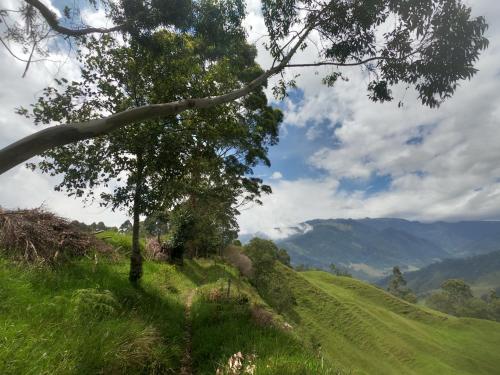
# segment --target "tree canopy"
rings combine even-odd
[[[45,158],[37,165],[43,172],[62,175],[62,180],[55,188],[76,196],[99,201],[101,205],[114,209],[127,208],[133,216],[133,237],[132,270],[138,270],[130,279],[140,279],[142,260],[138,243],[140,216],[173,209],[177,205],[190,202],[191,206],[209,212],[203,219],[218,223],[218,230],[234,233],[238,229],[234,217],[240,204],[258,200],[261,194],[270,192],[270,188],[262,184],[262,180],[251,176],[253,167],[260,163],[268,164],[267,149],[278,141],[278,127],[282,117],[281,112],[268,106],[264,92],[260,88],[239,101],[200,111],[186,111],[182,115],[144,121],[134,126],[123,127],[110,134],[48,150],[41,155]],[[152,35],[147,47],[133,40],[124,46],[109,36],[86,38],[81,45],[82,81],[56,80],[56,86],[46,88],[31,110],[20,108],[19,113],[34,119],[35,123],[83,121],[98,117],[102,113],[119,111],[130,106],[171,100],[180,95],[215,95],[250,79],[260,71],[254,60],[256,50],[239,37],[217,57],[196,38],[161,30]],[[98,187],[108,188],[99,192]]]
[[[129,103],[124,107],[85,119],[68,119],[55,126],[48,127],[0,150],[0,174],[34,156],[60,146],[105,135],[131,124],[138,124],[150,119],[174,117],[186,111],[203,110],[237,101],[262,86],[269,78],[290,68],[328,66],[332,69],[323,78],[324,83],[331,86],[340,78],[347,78],[342,67],[363,66],[369,76],[367,88],[371,100],[382,102],[393,100],[391,87],[400,84],[415,88],[423,105],[434,107],[453,95],[461,80],[470,79],[476,72],[474,65],[489,41],[484,37],[487,26],[484,17],[472,17],[470,8],[460,0],[333,0],[324,2],[291,0],[284,1],[262,0],[262,10],[268,33],[267,47],[273,59],[272,65],[265,70],[258,70],[215,93],[179,89],[173,99],[159,98],[149,103]],[[64,19],[60,19],[46,6],[38,0],[26,0],[20,7],[21,20],[17,23],[8,20],[13,13],[6,9],[1,9],[4,40],[38,48],[45,31],[76,41],[90,34],[121,34],[126,43],[136,43],[145,48],[155,48],[155,32],[166,29],[180,38],[195,38],[198,42],[196,47],[214,62],[223,56],[241,54],[245,33],[242,24],[245,14],[244,3],[240,0],[213,1],[209,0],[147,1],[140,0],[102,1],[91,0],[90,4],[103,6],[110,21],[117,25],[109,29],[94,28],[76,23],[76,9],[64,7]],[[310,61],[291,61],[298,50],[306,47],[310,39],[318,40],[316,56]],[[285,95],[287,86],[295,83],[283,77],[274,89],[275,95]],[[220,83],[213,77],[214,87]],[[238,64],[233,68],[243,70]],[[19,32],[23,27],[27,34]]]

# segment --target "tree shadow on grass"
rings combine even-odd
[[[12,321],[22,323],[29,320],[31,327],[26,327],[25,335],[35,342],[37,349],[42,346],[56,358],[72,362],[72,373],[82,374],[97,373],[148,373],[154,371],[158,373],[175,373],[180,366],[180,358],[183,350],[184,306],[180,299],[163,291],[153,278],[135,288],[128,280],[128,267],[124,265],[103,263],[96,266],[89,262],[80,262],[70,263],[54,269],[39,269],[23,273],[31,298],[40,303],[30,306],[31,312],[23,316],[9,316]],[[93,314],[92,309],[88,315],[81,316],[75,309],[74,298],[75,292],[84,289],[99,292],[110,291],[112,296],[119,304],[115,312]],[[53,360],[48,366],[49,373],[52,366],[58,366],[57,361]],[[51,308],[54,312],[57,305],[58,314],[51,314]],[[30,314],[37,316],[30,320]]]
[[[184,262],[184,265],[179,267],[179,271],[190,280],[197,286],[215,282],[220,279],[234,279],[235,277],[227,268],[224,264],[219,264],[214,262],[213,264],[205,266],[201,266],[196,260],[189,260]]]

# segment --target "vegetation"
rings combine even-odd
[[[142,260],[139,243],[140,215],[151,215],[173,209],[181,202],[188,207],[195,231],[205,234],[217,224],[219,235],[237,230],[235,219],[239,199],[249,203],[270,190],[260,179],[246,177],[259,162],[269,165],[266,149],[277,142],[278,126],[282,117],[281,112],[268,106],[263,91],[259,89],[250,94],[242,101],[226,107],[145,122],[133,127],[125,127],[109,136],[103,136],[91,142],[85,141],[46,151],[37,166],[42,172],[62,175],[62,181],[55,188],[85,199],[98,199],[101,205],[115,209],[128,209],[133,219],[132,225],[131,282],[137,282],[142,274],[141,264]],[[248,80],[256,74],[255,51],[239,35],[234,35],[226,49],[222,49],[215,54],[194,37],[180,36],[165,30],[154,34],[147,47],[137,42],[124,46],[110,37],[90,38],[82,43],[80,56],[82,81],[56,80],[56,87],[47,87],[30,112],[22,108],[19,113],[32,118],[37,123],[48,124],[54,121],[85,121],[103,112],[115,112],[131,106],[171,100],[179,96],[203,95],[214,96],[220,91],[234,87],[235,82]],[[94,198],[96,186],[114,187]],[[174,245],[183,250],[183,243]],[[203,216],[195,214],[200,211],[204,212]]]
[[[322,356],[336,367],[348,370],[355,374],[455,374],[494,374],[500,364],[500,357],[497,349],[500,344],[500,324],[492,321],[461,318],[457,318],[406,302],[382,290],[352,278],[334,276],[328,273],[319,271],[294,272],[282,267],[281,270],[286,277],[297,302],[293,313],[286,317],[304,339],[307,337],[320,348]]]
[[[329,272],[330,272],[335,275],[338,276],[352,277],[351,273],[346,269],[343,267],[336,266],[334,263],[331,263],[329,267]]]
[[[118,25],[110,29],[87,27],[65,27],[53,12],[39,0],[26,0],[16,9],[0,8],[6,26],[1,38],[32,51],[27,68],[35,51],[41,52],[44,40],[48,49],[59,44],[47,42],[47,37],[55,35],[72,38],[78,43],[93,34],[100,34],[107,40],[116,32],[126,44],[155,51],[157,34],[171,33],[178,43],[168,48],[175,55],[177,44],[188,43],[197,48],[195,56],[207,57],[196,61],[189,60],[179,62],[176,68],[200,71],[222,63],[236,71],[230,85],[224,85],[223,76],[214,75],[205,87],[218,87],[222,90],[185,92],[188,82],[170,85],[172,96],[130,102],[126,105],[112,108],[81,119],[60,117],[60,125],[48,128],[0,150],[0,174],[36,155],[70,144],[110,134],[134,123],[140,128],[160,117],[165,119],[188,116],[195,111],[203,116],[205,110],[225,110],[240,103],[240,99],[260,89],[270,77],[283,73],[289,67],[299,68],[329,66],[323,79],[326,85],[333,86],[340,79],[347,79],[341,67],[361,66],[368,72],[367,89],[369,98],[374,101],[383,102],[394,100],[391,87],[402,84],[415,89],[423,105],[436,107],[454,94],[461,80],[471,79],[477,71],[474,66],[482,51],[488,47],[488,41],[484,35],[488,27],[484,17],[473,17],[471,9],[461,1],[431,0],[412,2],[401,2],[390,0],[376,0],[369,2],[333,1],[324,3],[299,0],[283,2],[267,0],[262,1],[262,11],[268,35],[267,49],[273,61],[266,71],[256,67],[250,72],[245,72],[248,65],[231,61],[234,56],[250,57],[252,64],[255,57],[241,46],[246,44],[245,31],[242,25],[245,15],[245,3],[240,0],[227,0],[219,2],[179,0],[174,7],[169,3],[131,0],[90,2],[94,6],[102,4],[108,21]],[[298,51],[307,47],[308,39],[313,32],[319,41],[310,60],[296,65],[290,61]],[[61,5],[67,22],[78,24],[79,7],[69,3]],[[285,96],[287,87],[295,86],[295,81],[287,81],[282,77],[272,91],[279,97]],[[92,110],[95,103],[87,99],[82,105]],[[7,18],[20,16],[21,23]],[[105,57],[97,63],[110,64]],[[114,89],[108,83],[107,89]]]
[[[235,269],[223,263],[204,260],[186,261],[183,267],[145,261],[145,274],[140,288],[133,288],[127,279],[128,265],[125,257],[115,261],[100,259],[97,263],[89,259],[76,260],[52,269],[21,265],[5,258],[0,258],[0,310],[2,317],[0,328],[0,374],[38,373],[67,374],[110,373],[142,374],[147,373],[178,373],[184,349],[184,302],[190,291],[197,290],[193,304],[192,325],[193,329],[192,348],[194,374],[214,374],[217,368],[223,366],[232,355],[240,351],[255,355],[255,364],[261,374],[301,374],[310,371],[314,373],[330,373],[311,352],[305,351],[298,337],[282,329],[279,319],[273,324],[275,313],[268,309],[271,320],[269,324],[256,323],[252,315],[253,306],[265,304],[247,282],[240,280]],[[233,280],[231,294],[226,293],[227,278]]]
[[[500,251],[497,251],[489,253],[466,258],[448,259],[434,263],[415,271],[403,273],[408,283],[408,286],[419,295],[425,296],[438,290],[445,281],[449,279],[461,279],[471,286],[474,293],[478,296],[488,293],[492,289],[500,291]],[[387,280],[383,280],[379,285],[386,285]]]
[[[279,273],[275,271],[277,261],[289,267],[289,258],[285,252],[277,247],[272,241],[258,238],[253,238],[244,248],[244,253],[252,260],[252,275],[250,280],[267,303],[276,309],[280,313],[290,309],[295,303],[294,298],[286,281]]]
[[[387,287],[388,292],[394,295],[411,303],[416,303],[417,299],[416,295],[408,288],[406,286],[407,283],[402,274],[398,266],[393,267],[393,274],[390,279],[388,289]]]
[[[3,322],[0,326],[0,370],[1,374],[36,373],[71,374],[84,373],[151,373],[178,372],[185,352],[185,304],[189,295],[194,295],[191,313],[191,358],[194,373],[205,374],[224,373],[239,357],[247,365],[255,366],[256,374],[347,374],[352,373],[387,374],[416,373],[491,374],[500,364],[496,348],[500,343],[499,322],[456,318],[405,302],[381,290],[349,277],[336,276],[320,271],[297,272],[276,260],[279,249],[269,241],[255,239],[244,249],[233,247],[233,251],[246,252],[255,259],[253,274],[248,281],[239,271],[220,260],[185,260],[183,267],[146,261],[144,278],[139,289],[128,283],[128,264],[124,255],[108,258],[73,260],[53,268],[27,266],[6,258],[0,260],[0,306]],[[131,243],[131,235],[110,232],[114,235],[98,234],[111,243]],[[285,294],[290,300],[284,305],[275,298]],[[279,284],[279,292],[269,288]]]
[[[437,310],[453,315],[461,317],[470,317],[500,321],[500,299],[497,295],[495,290],[492,290],[486,295],[482,299],[474,297],[470,286],[462,280],[458,279],[449,279],[442,284],[441,291],[433,294],[426,300],[427,305]]]
[[[324,221],[280,246],[257,237],[241,248],[237,241],[239,207],[259,200],[272,189],[252,174],[259,164],[270,166],[267,150],[278,142],[278,130],[284,114],[269,104],[264,90],[270,77],[281,75],[271,92],[282,100],[296,83],[285,78],[287,68],[324,67],[323,83],[333,87],[339,79],[349,81],[341,67],[360,66],[366,73],[368,98],[375,102],[394,101],[391,88],[401,84],[415,89],[422,105],[434,108],[453,95],[461,82],[476,75],[475,63],[488,45],[486,19],[474,16],[464,0],[360,1],[262,0],[262,13],[267,31],[265,47],[273,63],[265,70],[256,63],[257,49],[246,40],[244,0],[192,0],[162,1],[124,0],[88,0],[93,7],[103,6],[106,19],[117,26],[98,28],[78,24],[81,2],[61,6],[64,22],[41,0],[26,0],[14,9],[0,9],[2,46],[17,58],[6,41],[30,52],[24,75],[36,55],[56,50],[64,38],[75,51],[80,70],[78,79],[55,78],[55,85],[45,88],[30,109],[19,107],[17,113],[47,127],[0,150],[0,174],[36,155],[41,157],[28,166],[61,179],[55,189],[114,210],[126,210],[132,218],[117,229],[98,224],[69,223],[44,211],[17,217],[0,210],[0,374],[159,374],[167,373],[228,374],[395,374],[418,373],[489,374],[500,368],[500,331],[498,322],[453,317],[418,306],[399,268],[395,266],[388,290],[392,295],[349,277],[343,267],[353,264],[344,245],[353,245],[360,267],[376,273],[403,258],[423,263],[447,253],[444,248],[421,235],[362,221]],[[498,317],[499,297],[492,291],[484,301],[475,299],[467,283],[451,279],[443,284],[443,292],[431,297],[430,304],[458,316]],[[316,266],[338,262],[331,270],[336,276],[318,271],[295,272],[287,249],[299,255],[298,260]],[[306,47],[314,34],[315,60],[296,64],[291,58]],[[306,238],[317,239],[317,246],[303,247]],[[114,249],[93,252],[104,241]],[[47,262],[34,262],[43,248]],[[61,253],[69,254],[61,264],[54,261]],[[326,237],[333,232],[339,234],[333,242]],[[150,259],[144,259],[144,249],[149,248]],[[425,258],[415,252],[425,248]],[[395,245],[385,239],[390,233]]]

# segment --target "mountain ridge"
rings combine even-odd
[[[331,263],[348,268],[355,276],[371,282],[383,277],[389,273],[393,266],[398,265],[404,270],[415,270],[444,259],[465,257],[489,253],[500,249],[500,221],[467,221],[447,222],[443,221],[431,222],[412,221],[395,218],[366,218],[362,219],[317,219],[309,220],[292,227],[292,234],[275,241],[278,245],[289,252],[293,264],[297,265],[302,264],[327,270]],[[300,231],[300,227],[308,230]]]

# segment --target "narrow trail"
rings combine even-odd
[[[196,289],[192,289],[189,293],[186,299],[185,308],[185,325],[184,332],[185,348],[183,356],[181,360],[181,364],[180,375],[193,375],[192,366],[192,325],[191,308]]]

